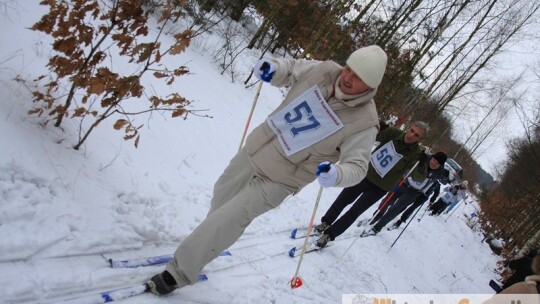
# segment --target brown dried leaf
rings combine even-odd
[[[78,45],[77,40],[73,37],[69,37],[69,38],[57,40],[53,43],[53,49],[57,51],[61,52],[69,56],[69,55],[73,54],[76,49]]]
[[[190,72],[189,71],[187,67],[183,66],[180,67],[174,70],[174,75],[177,76],[181,76],[186,74]]]
[[[138,62],[143,62],[147,60],[151,56],[154,49],[154,44],[152,43],[141,43],[143,44],[139,44],[134,47],[132,53],[132,57],[134,57],[138,54],[139,55]]]
[[[94,78],[87,82],[87,92],[90,94],[94,94],[98,95],[103,93],[105,90],[105,84],[102,78]]]
[[[156,51],[155,58],[156,63],[159,63],[161,59],[162,56],[159,49]],[[155,47],[158,48],[159,48],[159,44],[158,46]]]
[[[187,112],[186,111],[184,108],[178,108],[178,109],[172,112],[172,117],[174,118],[182,115]]]
[[[44,32],[45,33],[50,34],[53,30],[54,27],[56,23],[56,20],[49,14],[42,16],[41,20],[34,24],[31,28],[31,30]],[[45,5],[47,1],[44,1],[40,4]]]
[[[136,35],[138,36],[140,35],[147,36],[148,34],[148,28],[145,26],[141,27],[136,31]]]
[[[189,45],[193,31],[191,30],[185,30],[184,32],[174,35],[174,39],[175,38],[177,42],[171,48],[170,53],[171,55],[175,55],[180,53],[184,51]]]
[[[128,125],[128,121],[124,119],[118,119],[114,125],[115,126],[113,126],[115,130],[119,130],[125,126],[127,123]]]
[[[34,108],[36,109],[32,109],[27,112],[28,115],[34,115],[34,114],[38,116],[41,116],[43,112],[43,109],[41,108]]]
[[[118,47],[122,49],[121,54],[120,52],[121,55],[126,54],[134,39],[134,38],[125,34],[115,34],[110,37],[115,41],[117,41],[117,43]]]
[[[154,77],[159,78],[157,79],[168,77],[168,74],[161,72],[157,71],[153,73]]]
[[[38,101],[43,100],[45,99],[45,95],[42,93],[38,91],[33,91],[32,94],[34,97],[34,101]]]
[[[128,140],[132,139],[136,136],[138,132],[136,130],[135,132],[131,134],[127,134],[124,136],[124,140]]]
[[[155,96],[151,96],[153,97],[150,97],[150,102],[152,103],[153,107],[158,107],[161,102],[161,99]]]
[[[69,27],[67,26],[60,26],[53,32],[52,32],[51,36],[56,38],[57,37],[63,37],[68,36],[69,33],[70,35]]]
[[[73,114],[72,117],[80,117],[85,116],[83,115],[87,113],[87,110],[85,108],[81,107],[80,107],[76,109],[75,109]]]

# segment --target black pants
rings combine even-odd
[[[394,192],[389,192],[382,200],[374,214],[375,216],[370,220],[369,224],[372,225],[374,224],[382,218],[386,213],[391,206],[393,206],[397,199],[401,197],[404,193],[408,191],[408,189],[406,186],[402,185]],[[388,197],[391,195],[392,196],[389,200]]]
[[[442,200],[442,198],[439,198],[431,207],[430,209],[432,210],[431,213],[433,215],[440,215],[449,205]]]
[[[324,232],[327,234],[333,239],[341,234],[353,224],[356,219],[382,197],[386,194],[386,191],[373,184],[365,178],[362,182],[354,186],[348,187],[343,189],[321,220],[326,223],[332,225]],[[338,219],[338,217],[347,205],[354,203],[350,209]]]
[[[373,227],[373,230],[379,231],[402,212],[410,205],[413,204],[416,199],[424,193],[422,193],[415,189],[404,187],[400,187],[401,193],[398,191],[396,194],[397,200],[389,207],[381,218],[377,222]]]
[[[421,206],[427,201],[428,198],[429,197],[423,194],[417,198],[412,205],[407,208],[402,214],[400,218],[401,222],[405,223],[410,216],[417,208]]]

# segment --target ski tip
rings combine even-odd
[[[232,254],[229,250],[225,250],[221,252],[220,255],[221,256],[232,256]]]
[[[297,238],[296,237],[297,231],[298,229],[296,228],[292,230],[291,233],[290,237],[293,239]]]
[[[296,248],[297,247],[292,247],[289,251],[288,253],[290,257],[294,257],[295,256]]]
[[[197,282],[203,282],[208,280],[208,279],[207,275],[203,274],[200,274],[198,278]]]

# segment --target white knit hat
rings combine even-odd
[[[382,80],[386,68],[387,60],[387,55],[379,46],[375,45],[364,47],[357,50],[350,55],[346,62],[349,67],[360,77],[362,81],[372,88],[377,88]]]

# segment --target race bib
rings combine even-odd
[[[451,192],[445,192],[441,197],[441,198],[444,202],[449,203],[453,201],[455,197]]]
[[[373,167],[380,176],[383,177],[404,157],[401,154],[397,153],[394,146],[392,141],[389,141],[372,154],[371,155],[371,159],[370,161]]]
[[[313,86],[299,96],[289,104],[282,109],[267,118],[266,122],[276,135],[280,144],[287,156],[289,156],[322,140],[343,128],[342,122],[326,102],[317,86]]]
[[[408,177],[407,181],[412,187],[418,190],[423,190],[423,188],[427,185],[430,180],[427,178],[425,179],[421,182],[419,182],[415,180],[411,177]]]

